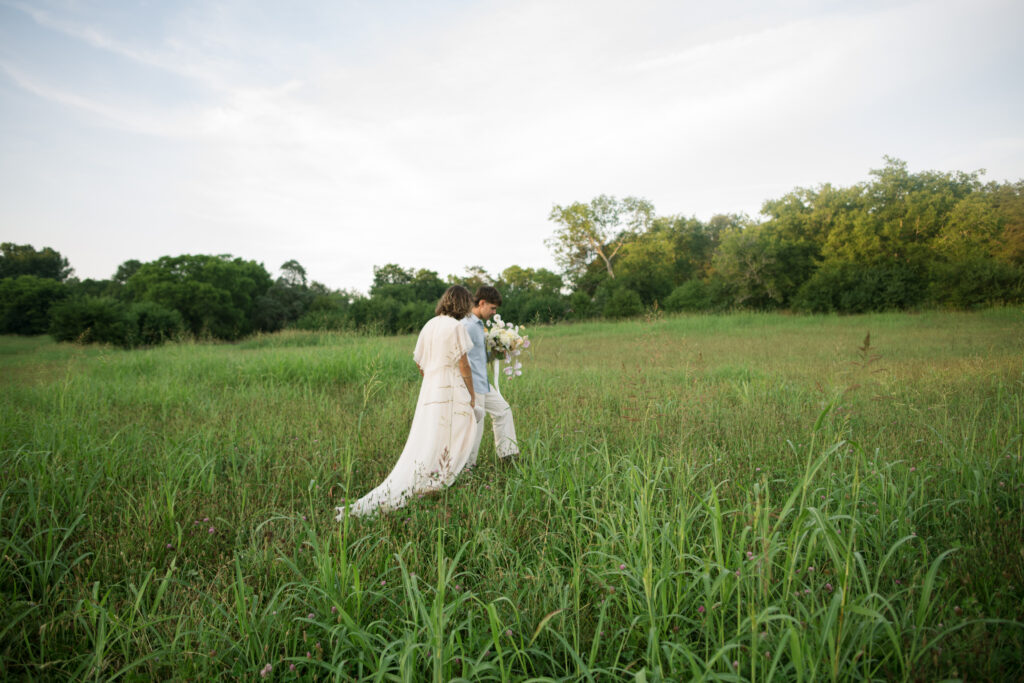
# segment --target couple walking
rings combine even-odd
[[[463,468],[475,466],[483,433],[485,415],[491,415],[498,457],[507,462],[519,453],[510,406],[498,391],[493,390],[487,379],[487,356],[484,322],[494,315],[503,298],[496,288],[482,285],[472,297],[466,288],[457,285],[448,288],[437,305],[434,316],[421,330],[412,356],[423,378],[407,442],[394,468],[381,484],[347,508],[349,515],[359,516],[384,512],[404,506],[412,497],[441,489],[451,484]],[[339,521],[344,518],[346,508],[337,508]]]

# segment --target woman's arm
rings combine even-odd
[[[472,375],[467,356],[468,355],[464,354],[459,359],[459,370],[469,392],[471,399],[471,404],[475,406],[475,394],[473,386]]]

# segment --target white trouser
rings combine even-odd
[[[484,430],[484,415],[488,413],[491,417],[497,455],[502,458],[518,454],[518,448],[512,413],[509,405],[497,390],[484,394],[476,393],[476,432],[474,446],[467,462],[467,466],[475,466]]]

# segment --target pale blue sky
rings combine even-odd
[[[373,266],[391,262],[450,274],[478,263],[494,273],[509,265],[554,267],[544,241],[555,228],[547,219],[551,206],[606,194],[648,197],[660,214],[758,213],[761,203],[802,185],[859,183],[889,155],[906,160],[912,170],[985,170],[992,181],[1024,178],[1024,99],[1022,91],[1024,4],[1016,0],[936,0],[925,2],[813,2],[809,0],[730,2],[637,1],[329,2],[0,0],[0,240],[54,247],[68,257],[80,277],[108,278],[122,261],[188,253],[228,253],[263,262],[273,274],[286,259],[299,259],[312,277],[332,287],[368,288]]]

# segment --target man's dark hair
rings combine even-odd
[[[474,305],[478,305],[481,300],[498,306],[502,305],[502,298],[500,293],[495,287],[487,285],[482,285],[477,289],[473,299]]]

